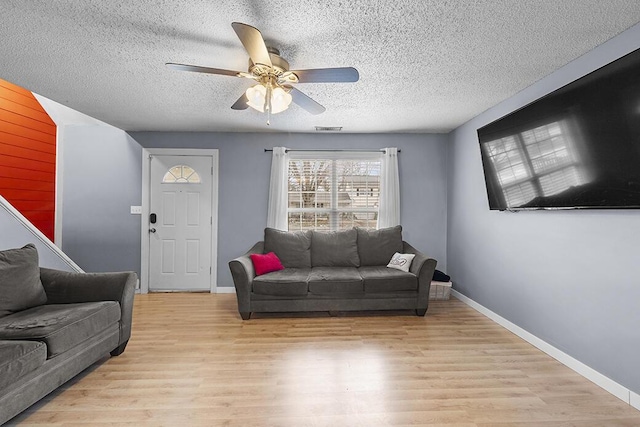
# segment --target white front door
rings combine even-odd
[[[164,155],[151,155],[150,160],[150,214],[148,219],[149,225],[149,291],[199,291],[210,290],[211,284],[212,250],[211,234],[213,220],[212,215],[212,193],[213,161],[212,156]]]

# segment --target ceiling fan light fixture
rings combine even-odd
[[[264,106],[266,95],[266,87],[260,84],[256,85],[248,88],[245,93],[248,100],[246,104],[260,112],[264,112]]]
[[[273,115],[287,109],[292,101],[292,96],[286,91],[281,87],[277,87],[272,91],[271,106]]]
[[[268,92],[267,88],[262,84],[258,84],[247,89],[245,93],[248,100],[247,103],[250,107],[260,112],[265,112],[265,102]],[[285,90],[278,86],[269,92],[271,92],[271,114],[276,114],[285,110],[288,108],[292,101],[292,96]]]

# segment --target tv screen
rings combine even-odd
[[[490,209],[495,210],[595,208],[640,208],[640,53],[639,49],[569,84],[522,108],[477,130],[479,140]]]

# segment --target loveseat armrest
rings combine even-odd
[[[80,303],[84,302],[115,301],[120,304],[121,312],[119,345],[125,344],[130,339],[134,295],[137,282],[137,273],[131,272],[85,273],[69,272],[45,268],[41,268],[40,273],[43,286],[47,295],[47,304]]]
[[[412,246],[408,243],[403,241],[403,249],[404,253],[416,254],[415,255],[410,268],[410,272],[414,274],[418,277],[418,310],[426,310],[428,308],[430,287],[437,262],[436,260],[427,256]]]
[[[229,266],[236,290],[236,294],[238,303],[238,310],[243,318],[248,318],[251,312],[250,305],[250,296],[252,288],[252,284],[255,274],[253,263],[250,257],[251,254],[262,254],[264,250],[264,241],[258,242],[243,255],[230,261]]]

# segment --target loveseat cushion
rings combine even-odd
[[[358,253],[357,238],[357,231],[354,229],[340,231],[328,232],[312,231],[311,240],[311,262],[313,267],[357,267],[361,264]]]
[[[362,278],[355,267],[314,267],[311,271],[308,282],[309,292],[313,294],[320,295],[362,294],[364,291]]]
[[[304,231],[286,232],[271,228],[266,228],[264,240],[264,253],[274,252],[280,260],[282,264],[285,268],[311,268],[311,231]]]
[[[0,391],[18,379],[40,367],[46,360],[47,355],[46,346],[43,342],[35,341],[0,341]]]
[[[418,280],[417,276],[411,273],[389,268],[385,266],[365,266],[358,269],[359,273],[363,279],[365,292],[370,293],[378,293],[402,291],[417,291],[418,287]]]
[[[258,294],[276,296],[306,296],[308,292],[308,285],[307,283],[311,268],[287,268],[284,270],[271,272],[254,278],[253,283],[253,293]]]
[[[360,228],[356,228],[357,232],[357,243],[361,266],[386,266],[396,252],[403,252],[402,228],[399,224],[398,226],[376,230],[371,230]]]
[[[9,314],[47,303],[47,297],[40,279],[40,273],[37,249],[32,243],[20,248],[0,251],[0,319]]]
[[[65,304],[56,304],[44,305],[25,310],[0,319],[0,339],[43,341],[47,347],[47,357],[51,358],[68,350],[96,335],[120,320],[121,311],[119,303],[114,301]]]

